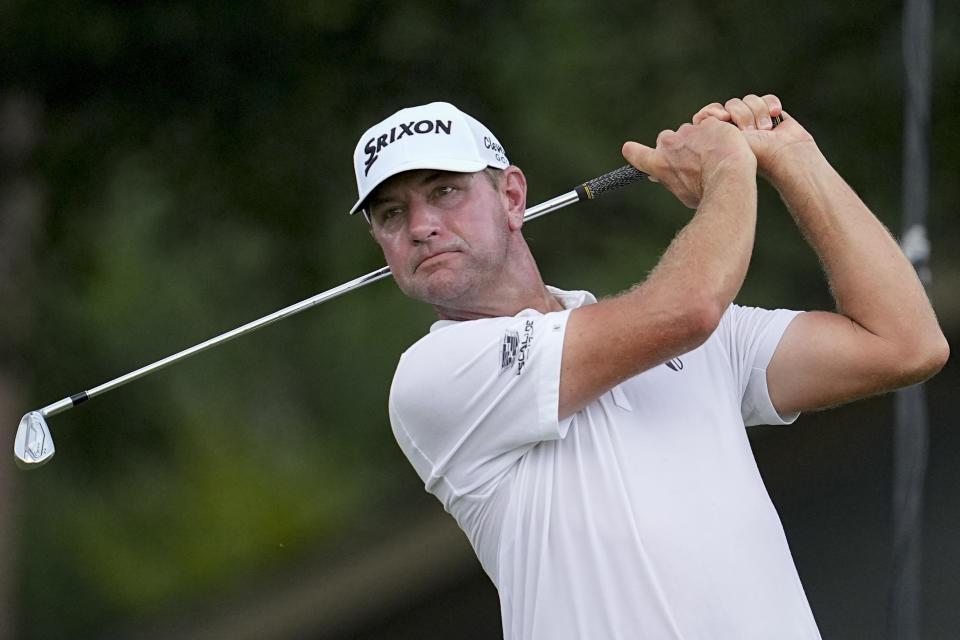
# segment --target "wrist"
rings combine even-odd
[[[763,163],[758,163],[758,173],[778,189],[792,182],[817,172],[831,169],[828,161],[813,141],[787,145],[772,157]]]
[[[754,183],[757,172],[757,159],[752,153],[742,153],[735,155],[729,155],[716,163],[713,167],[703,173],[702,178],[702,185],[704,194],[718,186],[742,183]]]

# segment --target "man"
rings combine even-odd
[[[643,282],[620,296],[599,302],[589,293],[546,287],[521,233],[526,197],[526,179],[488,128],[444,102],[405,109],[376,125],[361,138],[354,157],[360,197],[352,212],[363,210],[401,290],[436,309],[440,321],[401,357],[388,402],[395,437],[422,479],[462,527],[499,592],[505,639],[628,638],[820,638],[780,525],[753,460],[743,425],[791,423],[800,411],[832,405],[924,380],[942,367],[949,351],[921,285],[893,239],[826,161],[807,131],[783,111],[776,96],[751,96],[705,107],[676,131],[663,131],[653,148],[629,141],[622,147],[626,160],[658,181],[696,212]],[[773,183],[823,263],[839,313],[754,310],[732,305],[747,270],[754,239],[757,173]],[[781,113],[785,120],[774,130],[770,118]]]

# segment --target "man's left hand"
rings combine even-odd
[[[797,163],[811,160],[820,156],[812,136],[794,119],[785,112],[778,97],[772,94],[761,97],[751,94],[741,98],[733,98],[722,104],[716,102],[706,105],[693,116],[692,123],[697,124],[709,116],[734,124],[742,131],[757,159],[758,173],[776,184],[778,177]],[[783,121],[774,130],[772,117],[783,116]]]

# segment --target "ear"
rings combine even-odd
[[[519,230],[522,226],[526,207],[527,186],[524,174],[518,167],[512,165],[504,169],[501,175],[501,192],[508,218],[509,227],[513,231]]]

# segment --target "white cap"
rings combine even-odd
[[[356,213],[370,194],[380,183],[401,172],[420,169],[430,169],[460,172],[476,172],[488,167],[505,168],[510,165],[502,146],[493,134],[480,122],[448,103],[435,102],[430,104],[402,109],[368,130],[360,139],[354,152],[354,162],[359,198],[349,214]]]

